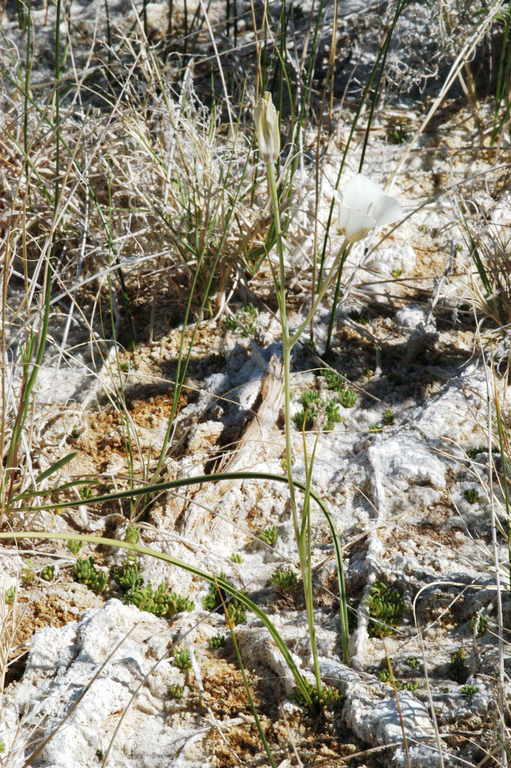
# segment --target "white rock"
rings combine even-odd
[[[408,691],[394,692],[387,686],[383,685],[371,675],[357,672],[344,665],[329,659],[320,659],[321,674],[325,682],[341,690],[346,698],[342,712],[342,719],[345,725],[353,731],[358,738],[371,745],[401,745],[406,736],[411,761],[407,762],[406,750],[399,746],[391,753],[387,763],[393,766],[405,766],[409,764],[423,768],[434,768],[441,763],[437,752],[434,727],[424,704]]]
[[[373,484],[379,479],[388,498],[388,492],[403,491],[414,485],[426,485],[439,489],[444,488],[445,484],[446,464],[428,448],[426,444],[411,436],[401,434],[394,437],[388,438],[383,437],[370,447],[368,452],[373,467],[378,466],[381,472],[381,478],[374,478]]]
[[[21,765],[47,736],[52,735],[38,759],[38,764],[53,768],[89,768],[98,762],[98,751],[104,754],[109,747],[121,716],[125,716],[113,742],[109,765],[127,768],[156,768],[160,766],[198,768],[209,765],[206,757],[195,743],[209,730],[191,714],[180,712],[174,718],[168,710],[168,686],[173,683],[183,684],[182,673],[166,658],[154,660],[154,635],[169,636],[168,622],[111,599],[101,608],[86,612],[80,622],[72,622],[59,629],[49,627],[35,633],[23,679],[8,688],[1,700],[4,726],[9,723],[7,739],[9,766]],[[34,728],[38,728],[35,742]]]
[[[72,368],[49,366],[41,366],[38,377],[36,389],[39,401],[44,404],[61,403],[66,403],[70,401],[78,401],[82,400],[84,396],[88,394],[89,388],[94,379],[93,374],[87,374],[85,369]]]
[[[209,455],[212,449],[215,445],[223,430],[223,424],[218,421],[211,421],[209,420],[195,426],[189,442],[188,449],[192,454],[202,454]]]
[[[476,714],[481,715],[486,715],[494,704],[494,697],[495,691],[493,682],[488,676],[480,674],[468,677],[464,685],[452,686],[447,691],[439,693],[435,692],[433,698],[435,706],[435,710],[439,724],[444,725],[465,720]],[[467,695],[465,686],[473,686],[475,690],[472,695]]]
[[[449,382],[438,396],[429,398],[425,405],[409,412],[410,419],[431,439],[447,437],[451,439],[454,435],[458,444],[469,444],[486,443],[485,429],[486,421],[486,384],[483,370],[476,364],[472,364],[465,369],[462,374]]]
[[[431,744],[418,744],[410,743],[407,750],[403,747],[397,748],[394,754],[393,759],[391,764],[393,768],[404,768],[409,765],[413,765],[416,768],[434,768],[437,766],[444,766],[452,764],[446,751],[439,752],[438,748]]]
[[[505,243],[509,240],[509,227],[511,227],[511,194],[507,191],[498,202],[493,211],[491,217],[492,232],[493,236],[497,235],[499,241]]]
[[[404,736],[416,738],[434,738],[434,730],[425,706],[414,697],[409,691],[399,693],[399,710],[397,702],[397,695],[377,701],[372,698],[367,698],[364,689],[353,689],[348,693],[346,705],[346,723],[357,735],[368,743],[385,744],[401,740]]]
[[[427,314],[423,308],[414,305],[410,306],[404,307],[396,311],[395,320],[398,325],[404,328],[415,329],[426,322]]]
[[[296,686],[295,681],[291,672],[280,652],[269,637],[267,628],[261,627],[242,627],[237,630],[237,638],[243,658],[249,660],[251,666],[258,665],[268,668],[273,672],[287,695],[291,694]],[[299,670],[304,674],[300,660],[294,653],[290,654]]]
[[[373,253],[367,261],[363,264],[364,268],[369,269],[382,275],[389,276],[396,270],[400,270],[404,274],[408,274],[413,271],[416,265],[416,254],[412,247],[408,244],[396,245],[380,248]]]

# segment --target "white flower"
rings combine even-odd
[[[278,113],[272,101],[271,92],[265,92],[257,104],[254,111],[254,119],[258,144],[261,157],[265,163],[276,162],[280,152],[280,135]]]
[[[338,221],[338,231],[345,236],[347,241],[355,242],[364,238],[372,229],[390,224],[402,216],[402,208],[397,200],[385,194],[381,188],[374,182],[361,174],[355,174],[345,185],[339,194],[340,199]]]

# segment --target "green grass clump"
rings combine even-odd
[[[138,608],[163,618],[169,618],[181,612],[194,610],[195,606],[192,600],[169,589],[167,585],[161,584],[155,588],[149,584],[144,583],[139,562],[129,557],[123,565],[111,568],[110,573],[111,578],[123,594],[123,602],[134,605]]]
[[[474,685],[467,684],[462,686],[460,690],[461,694],[466,697],[469,703],[471,703],[473,698],[479,691],[479,687]]]
[[[338,392],[342,392],[345,388],[344,381],[343,377],[335,371],[331,369],[326,369],[322,371],[323,378],[324,378],[329,389],[334,390]]]
[[[333,399],[329,399],[325,404],[325,418],[324,429],[327,431],[331,431],[336,423],[340,422],[341,418],[339,410],[339,404]]]
[[[191,669],[192,665],[190,653],[188,649],[184,648],[180,648],[175,650],[173,655],[174,661],[175,666],[183,672]]]
[[[338,396],[338,400],[342,407],[347,408],[352,408],[356,405],[358,398],[357,393],[353,390],[349,388],[345,388]]]
[[[55,567],[52,565],[48,565],[44,567],[43,567],[40,573],[41,578],[46,581],[53,581],[53,580],[55,576]]]
[[[270,581],[271,585],[280,592],[291,593],[297,589],[299,582],[298,576],[292,568],[284,567],[279,567],[272,575]]]
[[[298,705],[308,710],[310,714],[316,717],[328,710],[332,710],[335,712],[339,712],[344,702],[344,696],[338,689],[324,684],[318,688],[314,685],[307,682],[306,684],[312,704],[306,703],[302,693],[295,689],[294,694],[294,699]]]
[[[326,399],[322,398],[320,392],[316,390],[310,390],[301,394],[300,401],[303,409],[296,413],[293,419],[295,426],[302,431],[307,431],[312,429],[316,424],[326,431],[331,431],[336,423],[342,420],[339,410],[339,403],[337,398],[330,398]]]
[[[394,424],[395,419],[395,415],[392,409],[385,409],[382,415],[382,424],[385,426],[390,426]]]
[[[471,504],[474,504],[480,500],[480,496],[476,488],[470,488],[465,490],[463,494],[466,501]]]
[[[302,410],[298,411],[293,418],[294,423],[297,429],[305,431],[311,430],[314,427],[315,417],[319,410],[320,394],[318,390],[311,390],[302,394],[300,398],[300,402],[302,406]]]
[[[140,540],[140,533],[137,527],[130,523],[127,526],[125,534],[124,539],[127,542],[135,545],[139,544]]]
[[[254,336],[256,331],[255,322],[257,318],[258,312],[257,308],[251,304],[247,304],[233,315],[226,317],[224,324],[227,329],[238,333],[244,337],[250,338]]]
[[[114,566],[110,572],[112,578],[119,588],[125,593],[139,589],[144,586],[144,581],[140,571],[140,567],[139,563],[128,559],[124,565],[120,566]]]
[[[263,530],[258,536],[269,546],[274,547],[279,537],[279,534],[277,526],[272,525]]]
[[[98,569],[95,564],[93,557],[91,555],[87,558],[78,559],[75,563],[74,568],[74,576],[75,580],[86,585],[90,589],[96,593],[101,593],[106,589],[109,579],[108,572]]]
[[[357,402],[358,398],[357,393],[353,390],[345,385],[345,381],[343,377],[332,369],[327,369],[323,371],[323,376],[329,389],[335,391],[337,394],[336,401],[345,408],[353,408]]]
[[[209,642],[209,646],[211,650],[218,650],[226,646],[226,639],[225,635],[219,634],[210,638]]]
[[[194,604],[190,599],[175,592],[169,589],[167,585],[161,584],[156,588],[149,584],[137,588],[131,589],[124,595],[124,602],[135,605],[139,609],[152,613],[157,616],[163,618],[169,618],[181,612],[194,610]]]
[[[319,391],[314,389],[304,392],[301,396],[300,401],[306,410],[308,409],[312,411],[318,407],[321,401],[321,396]]]
[[[293,416],[293,421],[297,429],[301,431],[308,431],[312,429],[314,425],[314,420],[313,413],[304,409],[302,409]]]
[[[14,602],[16,595],[16,586],[12,586],[5,590],[4,595],[4,602],[7,604],[11,604]]]
[[[397,626],[401,623],[404,612],[405,605],[403,596],[400,589],[387,583],[384,579],[377,579],[372,586],[370,593],[367,599],[367,607],[371,620],[369,623],[369,635],[372,637],[377,637],[381,638],[393,634]]]
[[[208,591],[202,602],[204,609],[214,612],[224,612],[228,626],[234,626],[246,622],[246,610],[243,604],[238,600],[229,596],[218,584],[210,583]],[[231,583],[223,572],[219,577],[230,585]]]
[[[71,539],[67,541],[67,547],[71,553],[75,556],[77,556],[79,551],[80,551],[82,544],[82,542],[78,540],[74,539]]]
[[[171,699],[179,700],[183,697],[184,693],[184,686],[177,684],[170,684],[167,690],[168,694]]]

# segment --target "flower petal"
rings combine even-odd
[[[402,216],[403,212],[401,206],[397,200],[385,194],[381,194],[378,199],[373,204],[371,208],[371,213],[376,222],[376,226],[384,226],[394,222]]]
[[[362,174],[355,174],[346,184],[340,192],[343,204],[350,208],[361,209],[368,209],[370,205],[376,202],[383,193],[382,189],[374,182]]]
[[[338,229],[340,233],[344,234],[347,240],[353,242],[363,239],[376,224],[374,217],[366,211],[345,206],[341,204],[339,212],[338,225]]]
[[[398,201],[384,193],[379,185],[361,174],[356,174],[344,185],[339,194],[340,201],[338,219],[338,230],[345,235],[346,239],[352,242],[362,239],[374,228],[392,223],[402,215],[402,210]]]

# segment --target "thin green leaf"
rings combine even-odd
[[[77,455],[77,452],[73,452],[68,454],[53,464],[44,471],[37,476],[36,480],[36,484],[43,482],[47,478],[49,477],[67,464]]]

